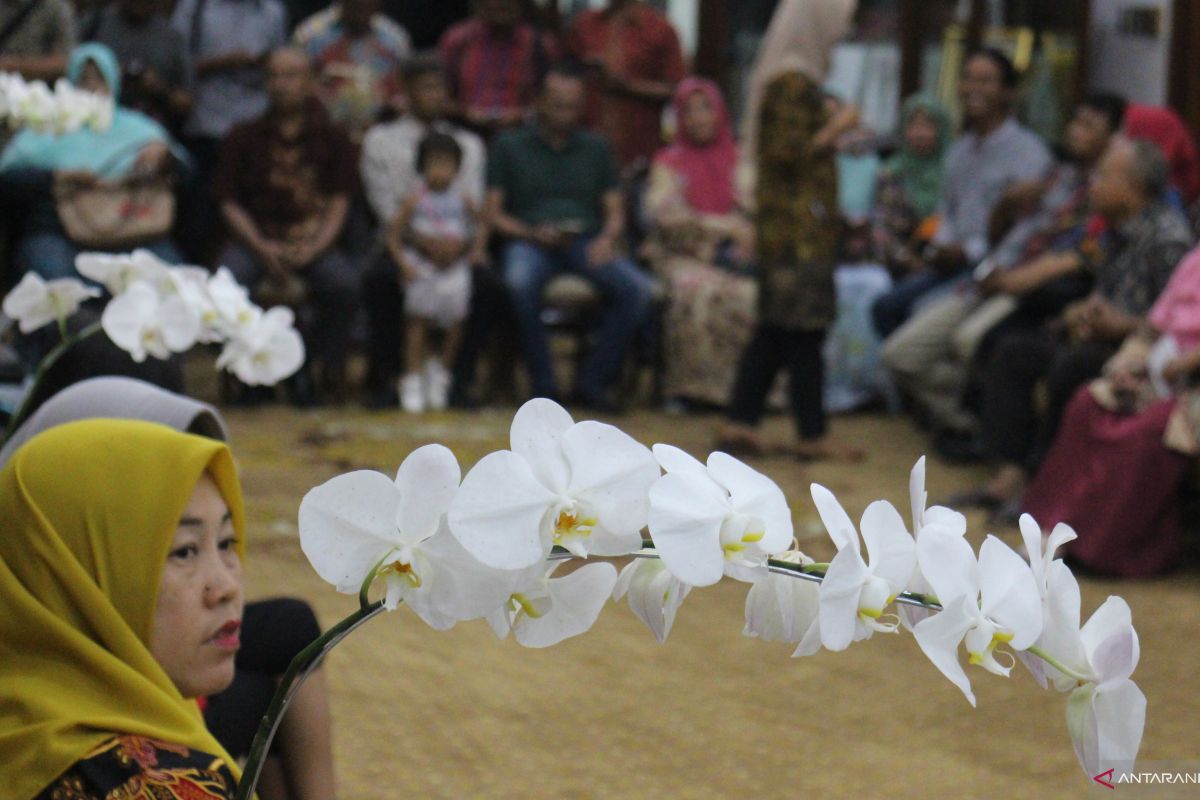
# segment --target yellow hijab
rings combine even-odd
[[[125,420],[89,420],[61,425],[39,435],[22,447],[0,473],[0,784],[9,798],[32,798],[97,745],[119,734],[138,735],[187,746],[224,759],[237,776],[236,766],[206,728],[196,702],[184,698],[150,652],[149,641],[162,571],[179,519],[199,478],[208,471],[229,507],[239,542],[244,541],[243,503],[234,464],[225,444],[151,423]]]

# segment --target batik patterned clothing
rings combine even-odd
[[[588,63],[602,63],[608,72],[625,79],[658,81],[673,84],[683,79],[685,71],[679,39],[670,23],[660,12],[638,2],[627,14],[618,17],[608,10],[591,10],[580,12],[567,35],[566,48],[570,56]],[[666,104],[601,89],[596,81],[587,105],[588,124],[591,129],[605,135],[612,144],[620,166],[625,167],[640,159],[649,160],[662,145],[661,126],[662,110]]]
[[[1155,203],[1136,217],[1109,231],[1102,246],[1102,258],[1095,267],[1097,292],[1125,313],[1141,317],[1146,315],[1169,281],[1172,274],[1192,246],[1194,238],[1189,226],[1181,214],[1167,205]]]
[[[135,736],[120,736],[104,742],[84,757],[37,796],[36,800],[232,800],[236,789],[236,781],[225,760],[187,747]]]
[[[836,165],[832,151],[817,152],[811,142],[827,120],[822,90],[799,72],[789,72],[774,79],[767,86],[761,112],[756,193],[758,256],[760,264],[760,320],[767,325],[790,330],[820,330],[829,326],[837,315],[834,273],[840,237],[840,226],[838,218]]]
[[[371,33],[359,39],[352,39],[346,33],[335,5],[309,18],[297,28],[294,39],[312,59],[318,78],[318,93],[334,120],[345,125],[356,140],[378,119],[382,108],[396,101],[403,93],[399,70],[412,53],[411,39],[405,29],[382,14],[375,14],[371,20]]]
[[[480,19],[469,19],[452,27],[443,35],[438,48],[450,84],[452,97],[464,109],[499,115],[524,109],[533,105],[539,80],[547,68],[558,56],[558,48],[548,36],[540,35],[532,25],[519,25],[506,36],[494,31]]]

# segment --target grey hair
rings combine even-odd
[[[1131,165],[1132,177],[1140,186],[1145,196],[1152,200],[1162,197],[1169,187],[1170,175],[1168,163],[1160,148],[1152,142],[1144,140],[1136,140],[1130,143],[1132,158]]]

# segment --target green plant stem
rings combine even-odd
[[[284,712],[308,675],[320,664],[325,655],[354,630],[384,610],[382,600],[360,608],[324,633],[296,656],[281,679],[269,706],[260,723],[258,731],[253,741],[234,800],[250,800],[257,785],[266,756]]]
[[[257,785],[262,766],[281,719],[292,699],[310,673],[318,666],[327,652],[335,647],[349,634],[384,610],[384,601],[369,601],[369,590],[390,553],[379,560],[364,578],[359,591],[359,608],[321,636],[297,655],[281,679],[252,744],[234,800],[250,800]],[[785,573],[799,579],[821,582],[829,565],[824,563],[802,564],[771,559],[768,563],[772,571]],[[938,610],[942,607],[932,595],[905,593],[896,598],[897,602]],[[644,539],[641,550],[631,555],[637,558],[659,558],[651,540]],[[575,557],[563,548],[554,547],[549,557],[550,561],[568,560]],[[1034,653],[1065,674],[1072,674],[1040,653]]]
[[[1080,673],[1067,667],[1055,658],[1047,653],[1041,647],[1033,646],[1024,651],[1040,659],[1059,672],[1071,679],[1085,683],[1092,682],[1094,678]]]
[[[101,322],[95,322],[73,335],[67,334],[40,362],[35,372],[33,382],[18,408],[9,421],[0,444],[7,442],[29,415],[32,407],[32,402],[37,395],[40,387],[49,371],[65,353],[78,343],[98,333],[101,329]],[[60,329],[65,329],[65,323]]]

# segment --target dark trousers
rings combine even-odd
[[[760,324],[742,356],[730,406],[729,418],[733,421],[753,426],[758,424],[764,412],[766,399],[780,369],[787,369],[789,376],[790,400],[797,430],[803,440],[821,439],[827,432],[827,422],[823,404],[824,382],[824,362],[822,349],[826,331],[791,330]]]
[[[364,275],[362,291],[368,331],[367,350],[368,360],[367,387],[370,392],[386,393],[402,370],[404,292],[396,265],[385,251],[373,259]],[[454,398],[461,400],[468,399],[475,383],[479,360],[494,331],[512,327],[512,314],[507,288],[498,270],[490,267],[473,268],[471,303],[459,353],[452,368]]]
[[[1115,352],[1116,344],[1104,342],[1069,343],[1044,330],[1015,331],[995,344],[995,349],[985,369],[981,400],[981,420],[985,453],[998,462],[1014,464],[1033,469],[1049,449],[1068,402],[1079,387],[1099,376],[1104,364]],[[1045,412],[1039,415],[1035,392],[1044,379],[1046,390]]]
[[[335,246],[319,256],[300,271],[308,286],[310,305],[312,309],[312,325],[303,331],[310,362],[317,361],[327,366],[340,366],[344,364],[349,346],[351,329],[359,301],[360,278],[353,263]],[[245,247],[231,243],[223,252],[221,262],[242,285],[253,291],[266,274],[265,268]]]
[[[874,303],[871,310],[874,327],[881,339],[885,339],[904,324],[912,314],[914,306],[926,295],[953,280],[957,280],[962,276],[957,273],[945,274],[931,270],[925,270],[905,277],[897,281],[893,288],[878,298]]]

